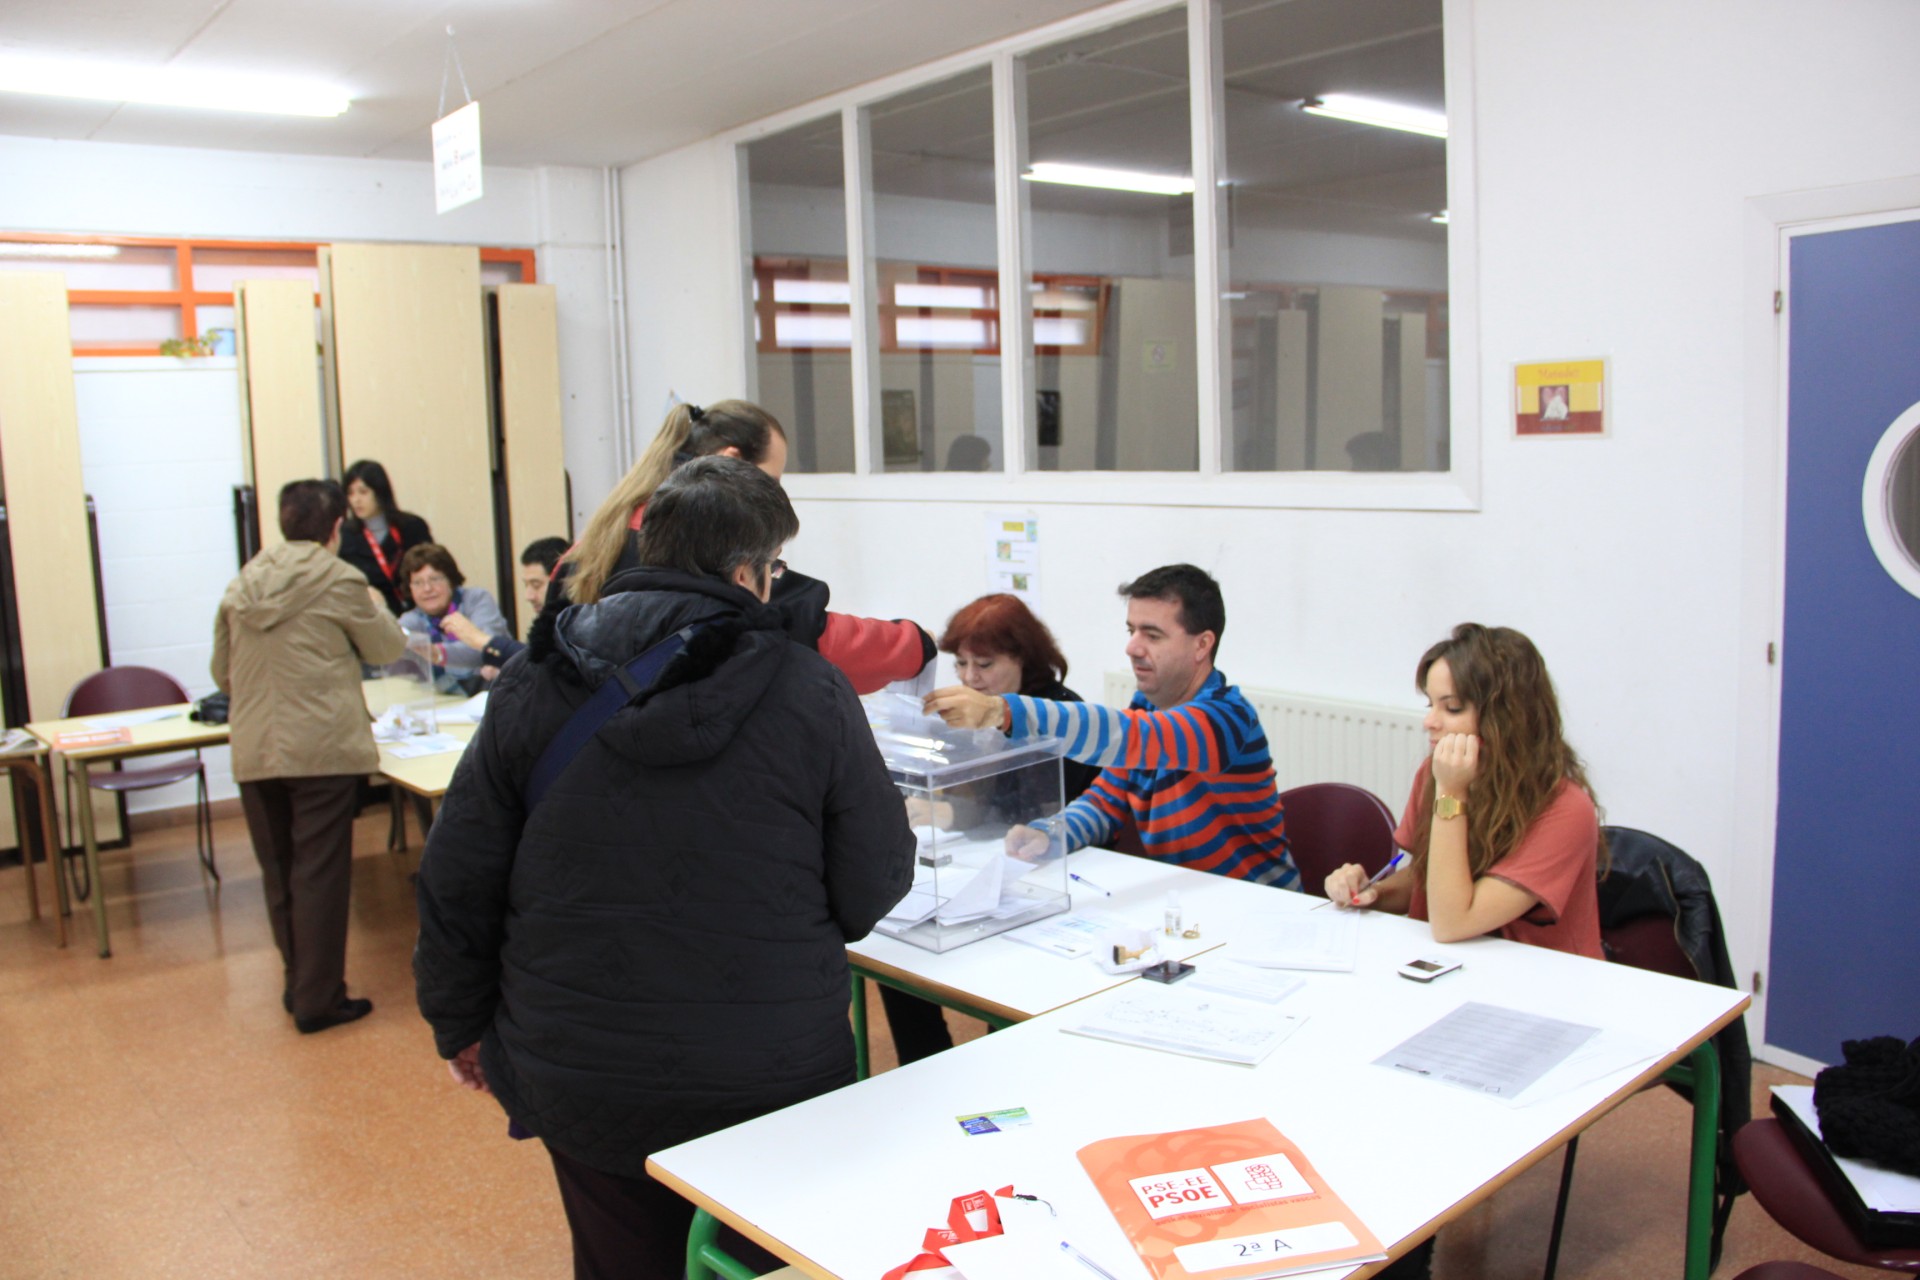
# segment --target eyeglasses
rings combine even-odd
[[[451,585],[449,579],[437,573],[416,574],[411,583],[413,590],[427,589],[437,587],[446,587]]]
[[[788,568],[787,563],[782,559],[776,559],[771,562],[769,573],[770,579],[778,579],[782,577]]]

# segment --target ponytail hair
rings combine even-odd
[[[780,423],[761,407],[742,400],[723,400],[703,409],[698,405],[675,404],[645,451],[594,513],[574,550],[565,558],[574,568],[565,585],[570,602],[582,605],[596,601],[629,545],[633,514],[648,503],[656,489],[682,461],[735,448],[743,460],[757,465],[765,459],[774,434],[786,438]]]

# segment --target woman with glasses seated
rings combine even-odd
[[[450,551],[436,543],[412,547],[402,557],[400,578],[412,606],[398,621],[407,632],[429,635],[435,647],[435,683],[442,692],[476,692],[484,682],[480,671],[485,660],[482,651],[463,640],[450,624],[457,618],[470,622],[482,637],[507,632],[508,626],[494,598],[483,588],[467,585]]]
[[[1514,629],[1466,623],[1426,651],[1417,668],[1416,685],[1430,701],[1425,724],[1432,751],[1420,769],[1394,841],[1413,855],[1407,864],[1371,889],[1364,868],[1350,863],[1327,876],[1326,897],[1342,906],[1379,908],[1428,922],[1436,942],[1454,942],[1494,932],[1511,940],[1602,960],[1596,877],[1607,866],[1594,796],[1580,759],[1565,739],[1555,691],[1541,656],[1527,637]]]

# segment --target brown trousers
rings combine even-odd
[[[253,846],[262,871],[263,887],[274,939],[285,965],[285,997],[297,1019],[330,1014],[346,997],[344,974],[351,883],[352,833],[360,775],[270,779],[239,784]]]

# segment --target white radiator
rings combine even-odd
[[[1242,686],[1241,692],[1257,710],[1273,756],[1278,786],[1282,791],[1312,782],[1344,782],[1362,786],[1381,798],[1397,816],[1405,805],[1415,772],[1428,751],[1420,710],[1342,701]],[[1102,697],[1108,706],[1125,707],[1136,690],[1130,673],[1107,672]]]

